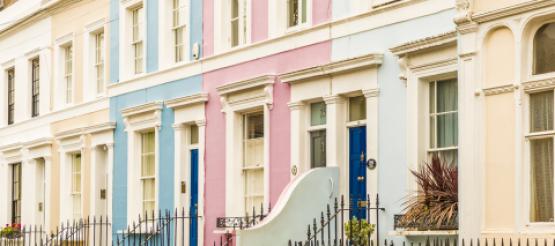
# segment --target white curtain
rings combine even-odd
[[[437,117],[437,148],[452,147],[458,145],[458,115],[457,111],[458,107],[457,82],[456,80],[451,80],[447,81],[437,82],[437,113],[439,114]]]
[[[531,188],[530,207],[530,222],[553,222],[553,208],[553,194],[554,190],[553,175],[554,170],[553,167],[553,138],[547,138],[545,139],[531,140],[531,163],[530,184]]]
[[[530,132],[539,132],[553,129],[553,91],[544,92],[530,95]]]

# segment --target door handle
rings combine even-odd
[[[357,179],[357,181],[362,182],[366,179],[365,178],[364,176],[358,176]]]

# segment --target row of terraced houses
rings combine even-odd
[[[552,237],[555,232],[554,182],[555,0],[0,0],[0,224],[38,225],[50,232],[66,221],[102,215],[110,220],[112,237],[120,236],[145,211],[179,210],[191,217],[184,236],[189,245],[209,245],[228,234],[236,245],[286,245],[289,239],[306,238],[306,227],[330,203],[342,196],[356,209],[373,206],[365,197],[379,195],[379,226],[375,237],[417,239],[432,236],[455,237]],[[405,198],[419,188],[411,172],[437,154],[458,170],[458,214],[455,228],[425,231],[396,228],[396,216],[404,213]],[[241,216],[268,213],[256,226],[241,229],[236,225]]]

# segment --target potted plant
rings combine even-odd
[[[346,235],[352,245],[363,246],[369,246],[369,236],[373,233],[374,229],[374,225],[369,223],[364,219],[359,220],[354,216],[352,219],[345,223],[345,229]]]
[[[6,224],[6,226],[0,230],[0,238],[5,238],[12,239],[19,238],[21,235],[21,224]]]
[[[400,227],[410,230],[453,230],[458,228],[458,170],[456,166],[447,164],[437,156],[433,156],[430,162],[426,163],[420,167],[418,171],[410,171],[415,178],[418,188],[414,195],[408,197],[404,204],[404,210],[405,214],[401,216],[399,223]]]

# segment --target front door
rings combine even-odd
[[[366,165],[366,126],[349,128],[349,183],[350,209],[350,218],[355,217],[359,219],[366,219],[366,205],[367,207],[366,198],[366,184],[367,180]]]
[[[190,245],[194,246],[198,245],[198,217],[197,219],[198,211],[198,149],[192,149],[190,157],[191,157],[191,191],[190,210],[189,208],[190,214],[190,218],[191,223],[190,228]]]

